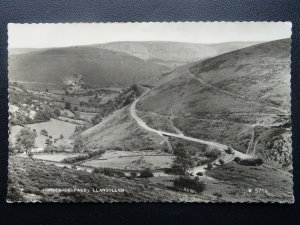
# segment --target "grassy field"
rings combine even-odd
[[[90,120],[96,116],[98,114],[96,113],[83,112],[79,112],[79,117],[82,119],[86,120]]]
[[[75,130],[76,124],[65,122],[51,118],[50,121],[27,125],[32,129],[36,129],[37,135],[36,142],[36,146],[39,147],[46,147],[45,142],[48,137],[45,136],[40,134],[40,131],[44,129],[48,132],[48,136],[52,136],[52,139],[57,138],[59,138],[61,134],[64,136],[64,140],[68,142],[70,137],[74,132]],[[59,143],[61,141],[59,141],[55,143]]]
[[[102,167],[107,168],[123,169],[130,170],[141,170],[145,168],[150,168],[153,170],[157,169],[168,168],[171,166],[174,156],[170,155],[162,154],[157,152],[151,151],[144,152],[140,151],[116,151],[110,150],[105,152],[102,156],[97,159],[85,162],[81,165],[88,166],[98,168]]]

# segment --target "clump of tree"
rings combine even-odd
[[[211,170],[213,167],[212,163],[210,163],[212,162],[208,163],[206,168],[204,169],[208,170]]]
[[[193,159],[192,158],[187,150],[182,143],[178,143],[174,149],[174,155],[176,155],[176,157],[172,164],[171,169],[172,169],[174,174],[184,175],[187,171],[189,169],[193,167],[194,163]]]
[[[71,106],[70,102],[65,102],[65,107],[63,107],[67,110],[71,110]]]
[[[139,178],[147,178],[155,176],[153,174],[153,173],[150,168],[147,168],[143,170],[140,172]]]
[[[83,152],[87,149],[85,147],[83,138],[79,135],[77,135],[74,140],[74,152]]]
[[[28,128],[24,128],[20,130],[20,131],[16,136],[15,148],[19,154],[25,152],[27,155],[31,150],[31,149],[35,147],[35,140],[37,136],[36,132],[33,131]]]
[[[143,91],[138,85],[134,84],[130,86],[130,87],[123,90],[112,100],[110,100],[104,104],[101,104],[100,112],[92,119],[92,123],[95,125],[101,122],[103,118],[109,115],[116,110],[120,109],[132,103],[135,99],[141,95]]]
[[[47,130],[43,129],[40,131],[40,134],[44,136],[48,136],[48,134]]]
[[[64,163],[68,163],[71,164],[86,160],[87,159],[89,159],[96,156],[99,157],[105,153],[105,150],[104,149],[100,149],[100,150],[88,152],[86,154],[72,157],[67,158],[63,160]]]
[[[90,104],[96,106],[97,106],[101,103],[102,99],[97,93],[92,97],[90,97],[88,101],[89,103]]]
[[[96,114],[91,120],[92,124],[94,125],[99,124],[102,120],[102,118],[101,114]]]
[[[235,156],[234,161],[240,165],[249,166],[258,166],[263,165],[264,162],[263,159],[259,158],[254,158],[242,159],[238,157],[236,157]]]
[[[207,146],[207,147],[204,153],[204,156],[213,160],[217,159],[220,155],[221,153],[220,151],[210,146]]]
[[[54,118],[56,118],[60,116],[61,112],[60,113],[60,108],[57,107],[59,106],[48,107],[50,106],[44,106],[43,108],[36,112],[34,119],[35,122],[40,122],[49,121],[51,117]]]
[[[194,193],[200,193],[204,191],[206,187],[206,184],[202,181],[200,181],[198,177],[193,178],[188,176],[180,176],[173,181],[173,187],[177,190]]]
[[[45,142],[46,145],[48,146],[53,144],[53,141],[49,138],[47,138]]]

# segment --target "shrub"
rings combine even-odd
[[[70,110],[71,109],[71,105],[70,102],[66,102],[65,105],[65,109]]]
[[[74,141],[74,152],[84,152],[85,148],[84,141],[83,143],[83,138],[81,136],[77,136]]]
[[[219,151],[211,147],[208,147],[205,151],[204,156],[208,158],[217,159],[219,157],[220,153]]]
[[[135,171],[131,171],[133,172],[130,172],[130,177],[132,178],[136,178],[137,177],[137,173]]]
[[[146,170],[141,171],[140,175],[138,176],[141,178],[146,178],[153,177],[153,172],[148,168],[144,169]]]
[[[47,146],[52,145],[53,142],[51,142],[53,141],[49,139],[51,138],[47,138],[45,142],[45,143]]]
[[[222,196],[222,194],[218,192],[214,192],[213,195],[214,196],[218,198],[221,198]]]
[[[249,166],[259,166],[263,164],[265,162],[260,158],[250,158],[248,159],[241,159],[239,162],[240,165]]]
[[[35,145],[35,143],[36,133],[32,131],[31,130],[26,128],[22,128],[18,134],[16,136],[16,140],[15,147],[17,150],[17,151],[21,153],[24,152],[28,153],[30,149],[32,149]]]
[[[241,160],[241,158],[239,157],[235,157],[233,161],[237,163],[239,163]]]
[[[225,153],[229,154],[233,154],[234,152],[233,148],[229,146],[228,147],[225,151]]]
[[[195,174],[198,176],[202,176],[205,175],[201,172],[199,172]]]
[[[213,167],[212,163],[208,163],[206,168],[204,169],[209,170],[213,168]]]
[[[177,178],[176,178],[173,183],[174,188],[178,190],[192,192],[200,193],[204,191],[206,187],[205,183],[201,181],[200,182],[198,178],[192,178],[188,176],[181,176]]]
[[[8,185],[7,194],[7,198],[11,201],[15,202],[16,201],[21,201],[23,200],[23,196],[22,196],[20,188],[18,184],[14,182],[11,182],[7,181],[9,182]]]
[[[93,173],[97,173],[95,174],[99,173],[107,176],[114,177],[119,177],[117,178],[125,177],[125,175],[122,171],[116,170],[109,168],[97,168],[93,170]]]
[[[57,147],[51,144],[49,145],[47,145],[44,150],[46,152],[55,152],[57,149]]]
[[[29,152],[28,155],[29,158],[33,158],[33,153],[31,152]]]
[[[225,162],[223,161],[225,160],[219,159],[219,161],[220,165],[224,165]]]

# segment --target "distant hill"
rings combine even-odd
[[[62,83],[63,77],[78,73],[83,75],[83,79],[86,83],[106,86],[107,85],[118,87],[122,87],[148,79],[151,77],[156,76],[169,69],[164,66],[149,62],[143,60],[125,53],[117,52],[110,50],[82,46],[78,47],[56,48],[29,52],[21,54],[11,54],[9,57],[9,79],[12,81],[20,81],[42,83],[53,83],[57,84]]]
[[[62,83],[63,78],[72,74],[82,74],[85,82],[105,86],[125,87],[134,83],[146,83],[150,80],[155,80],[157,76],[168,71],[172,68],[188,63],[209,58],[223,53],[242,48],[255,44],[255,42],[238,42],[214,44],[200,44],[169,42],[116,42],[112,43],[70,47],[43,49],[31,48],[9,49],[9,77],[11,81],[22,81],[28,86],[33,86],[37,88],[51,86],[50,84],[58,84]]]
[[[262,145],[272,147],[272,143],[263,144],[259,141],[267,142],[268,138],[257,138],[257,134],[267,135],[261,132],[253,134],[253,124],[260,123],[274,140],[279,140],[279,132],[275,126],[283,127],[280,132],[281,137],[288,137],[290,114],[290,39],[284,39],[260,44],[227,53],[205,60],[186,65],[178,68],[171,72],[163,74],[156,82],[156,86],[138,105],[138,110],[152,112],[162,116],[174,116],[173,124],[186,135],[227,144],[243,152],[247,151],[251,139],[254,134],[254,141],[258,143],[257,147]],[[285,149],[290,150],[291,142],[285,138]],[[281,151],[277,148],[269,150],[269,154],[276,154],[274,151]],[[253,148],[256,144],[251,143],[251,152],[256,152]],[[289,153],[283,157],[289,158]]]
[[[115,42],[104,44],[92,45],[99,48],[110,49],[110,50],[124,52],[142,59],[159,64],[174,68],[178,66],[192,62],[209,58],[213,57],[217,55],[232,51],[238,49],[250,46],[258,42],[233,42],[214,44],[204,44],[190,43],[172,42],[154,41],[152,42]]]
[[[23,54],[31,52],[34,52],[46,50],[45,48],[10,48],[8,49],[8,53],[11,57],[11,55]]]

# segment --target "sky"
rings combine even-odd
[[[83,45],[121,41],[169,41],[198,43],[216,43],[238,41],[268,41],[291,37],[291,23],[287,22],[194,22],[148,23],[144,23],[88,23],[32,24],[16,24],[10,23],[8,26],[8,42],[9,48],[44,48]]]

